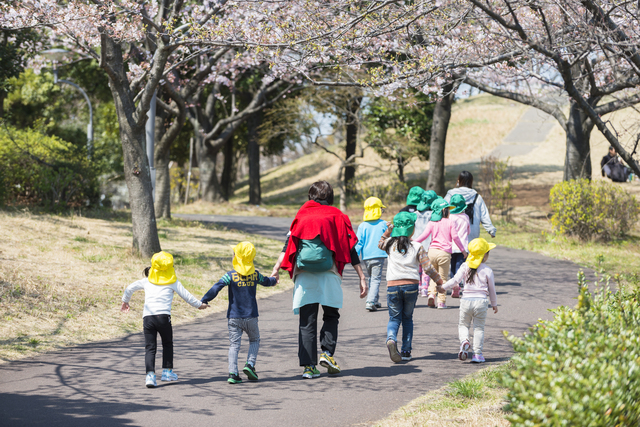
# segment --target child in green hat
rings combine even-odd
[[[393,224],[388,222],[388,228],[380,239],[378,247],[388,253],[387,282],[387,303],[389,310],[389,320],[387,328],[387,339],[386,344],[392,361],[396,363],[411,360],[413,325],[413,311],[417,300],[420,275],[419,267],[438,285],[442,284],[441,277],[432,266],[426,252],[420,243],[411,241],[411,237],[414,233],[417,214],[407,212],[400,212],[394,218]],[[400,354],[397,348],[397,334],[402,323],[402,346]]]
[[[425,192],[425,190],[418,186],[415,186],[410,189],[406,201],[407,205],[399,211],[402,212],[407,212],[412,213],[417,211],[417,207],[420,203],[422,199],[422,196]]]
[[[414,234],[419,237],[426,228],[430,220],[431,214],[431,203],[438,198],[437,193],[431,189],[423,193],[420,202],[417,206],[417,217]],[[420,270],[419,296],[424,297],[428,297],[429,276]],[[423,248],[428,251],[431,242],[431,238],[427,238],[422,244]]]

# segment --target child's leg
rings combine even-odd
[[[469,329],[473,316],[473,312],[471,306],[471,301],[468,299],[460,299],[459,320],[459,340],[461,344],[465,341],[469,341]]]
[[[258,324],[258,317],[245,319],[245,330],[248,336],[250,344],[249,349],[247,360],[247,363],[255,367],[257,356],[259,350],[260,342],[260,336]]]
[[[145,316],[143,319],[143,328],[145,340],[145,366],[146,372],[155,372],[155,362],[157,347],[157,331],[155,319],[158,316]]]
[[[488,303],[486,299],[480,299],[473,302],[473,306],[474,315],[473,317],[474,331],[473,350],[474,354],[482,354],[483,350],[484,330],[488,308]]]
[[[387,340],[392,340],[397,342],[397,334],[402,320],[403,300],[399,286],[392,286],[387,288],[387,304],[389,311],[389,319],[387,329]]]
[[[238,356],[241,344],[242,333],[242,329],[241,325],[242,319],[236,319],[230,318],[228,320],[229,338],[230,344],[228,356],[228,372],[238,374],[238,369],[237,364]]]
[[[160,334],[163,348],[163,369],[173,369],[173,343],[172,328],[171,319],[170,315],[158,315],[158,322],[157,329]]]
[[[418,295],[418,285],[405,285],[403,295],[402,323],[403,333],[403,339],[401,351],[406,352],[410,352],[412,348],[413,322],[413,314]]]
[[[382,277],[382,273],[383,267],[385,260],[384,258],[376,258],[365,261],[369,275],[369,291],[367,297],[367,303],[377,303],[379,298],[379,288],[381,281]]]
[[[433,268],[439,272],[439,260],[438,253],[436,249],[430,249],[428,252],[428,256]],[[437,285],[435,282],[428,280],[428,291],[429,295],[437,295]]]

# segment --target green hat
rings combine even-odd
[[[463,213],[466,209],[466,206],[467,208],[465,197],[460,194],[456,194],[452,196],[450,200],[450,204],[455,208],[450,211],[450,213],[455,214]]]
[[[425,191],[424,189],[418,186],[416,186],[411,188],[408,194],[406,201],[407,205],[417,205],[421,202],[422,196]]]
[[[401,236],[409,237],[413,234],[417,218],[417,214],[408,212],[401,212],[394,216],[393,224],[394,223],[391,235],[393,237],[403,237]]]
[[[425,210],[429,209],[433,201],[438,197],[435,191],[431,190],[427,191],[425,191],[422,196],[421,201],[417,206],[417,210],[421,212],[425,211]]]
[[[431,203],[431,208],[432,212],[430,220],[434,222],[437,222],[441,220],[443,216],[442,215],[443,210],[447,208],[453,207],[441,197],[439,197]]]

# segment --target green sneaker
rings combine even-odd
[[[228,383],[235,384],[242,383],[242,379],[239,377],[237,373],[229,373]]]
[[[332,356],[330,356],[325,352],[323,352],[320,357],[320,361],[319,364],[324,367],[328,369],[328,373],[331,374],[337,374],[341,372],[340,368],[337,364]]]
[[[311,379],[312,378],[316,378],[320,376],[320,372],[315,366],[307,365],[304,370],[302,377],[305,378]]]
[[[244,374],[247,375],[248,379],[253,381],[257,381],[258,380],[258,376],[256,372],[254,367],[248,363],[246,363],[244,368],[243,369]]]

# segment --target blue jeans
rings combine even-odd
[[[364,260],[363,261],[365,268],[366,273],[369,277],[369,289],[366,302],[369,303],[377,303],[379,298],[379,288],[381,281],[382,276],[382,272],[386,258],[375,258]]]
[[[402,325],[402,344],[401,351],[406,352],[411,352],[411,348],[413,329],[413,313],[418,295],[418,284],[403,285],[388,287],[387,292],[387,303],[389,310],[389,320],[387,328],[387,340],[393,340],[397,342],[397,335],[401,323]]]

